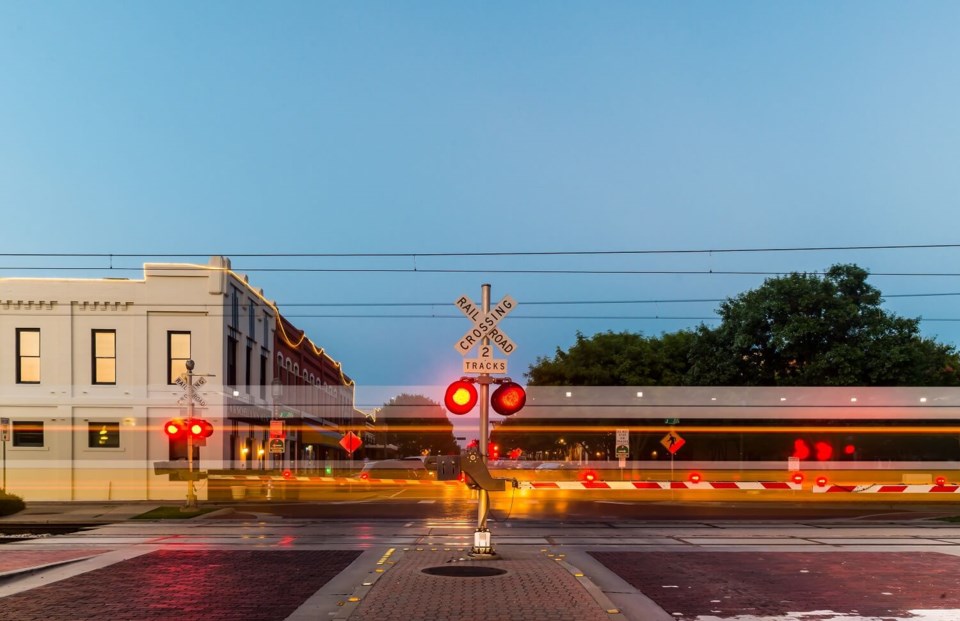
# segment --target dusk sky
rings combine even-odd
[[[464,293],[479,301],[481,283],[491,283],[494,301],[509,293],[519,306],[501,325],[518,346],[509,359],[510,376],[521,380],[531,363],[573,343],[577,332],[632,331],[652,335],[714,322],[718,302],[788,271],[821,271],[836,263],[855,263],[871,271],[890,312],[922,319],[922,334],[960,345],[960,173],[960,4],[953,2],[133,2],[0,2],[0,204],[3,214],[0,276],[142,278],[143,262],[206,262],[212,254],[226,255],[363,388],[442,386],[461,374],[461,358],[453,344],[471,326],[453,304]],[[719,252],[563,255],[559,252],[712,250]],[[854,248],[850,249],[726,253],[721,249]],[[359,408],[373,407],[377,398],[360,391]],[[867,250],[865,246],[943,246]],[[128,256],[50,256],[61,252]]]

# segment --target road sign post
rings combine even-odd
[[[516,350],[516,344],[499,326],[499,322],[515,308],[518,303],[508,294],[491,308],[490,299],[491,284],[482,284],[481,289],[481,302],[479,306],[466,295],[461,296],[454,302],[458,309],[473,323],[473,327],[464,334],[455,344],[455,349],[465,357],[475,346],[479,346],[479,356],[475,359],[464,359],[464,373],[478,373],[480,413],[479,430],[479,455],[483,462],[487,461],[489,437],[490,384],[494,382],[491,374],[507,374],[507,361],[493,357],[493,346],[507,357]],[[492,546],[487,521],[489,510],[489,491],[481,487],[478,491],[478,515],[473,546],[469,556],[478,559],[489,559],[498,558]]]

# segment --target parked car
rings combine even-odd
[[[436,472],[437,468],[437,462],[438,460],[436,456],[410,456],[402,458],[402,461],[419,461],[431,472]]]
[[[396,459],[379,460],[365,463],[359,474],[359,478],[363,480],[382,479],[416,480],[429,478],[430,474],[421,460]]]

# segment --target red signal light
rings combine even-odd
[[[164,423],[163,430],[170,439],[178,439],[187,434],[187,427],[185,422],[181,419],[173,419]]]
[[[206,438],[211,436],[213,432],[213,426],[209,421],[202,419],[195,419],[197,418],[191,420],[189,425],[186,429],[193,438],[196,439]]]
[[[690,482],[695,483],[699,483],[701,480],[701,475],[698,473],[694,472],[689,475],[689,478]]]
[[[514,414],[524,407],[526,400],[526,394],[524,389],[518,384],[514,382],[505,382],[498,387],[491,396],[491,405],[496,412],[503,416],[509,416]]]
[[[802,439],[794,439],[794,450],[792,456],[800,460],[807,460],[811,454],[810,448],[806,441]]]
[[[472,382],[465,380],[457,380],[449,385],[445,392],[444,403],[447,410],[456,415],[462,415],[468,413],[476,405],[478,398],[478,394],[476,389]]]
[[[937,486],[941,487],[945,485],[946,483],[946,478],[942,476],[938,476],[935,481]]]
[[[801,473],[797,472],[792,475],[792,481],[797,484],[801,484],[802,483],[804,479],[804,475]]]
[[[284,469],[286,470],[283,470],[282,475],[284,479],[291,479],[293,475],[292,471],[288,469]]]
[[[853,455],[855,452],[855,446],[852,444],[846,444],[843,449],[844,454],[849,455]]]
[[[816,461],[827,461],[831,459],[833,455],[833,447],[827,443],[822,441],[818,441],[814,444],[815,456]]]
[[[821,476],[816,479],[816,482],[817,486],[822,487],[826,486],[827,482],[827,478],[823,476]]]
[[[598,477],[595,471],[591,470],[587,470],[582,472],[579,476],[580,480],[586,482],[590,483],[596,481]]]

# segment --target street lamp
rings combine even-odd
[[[283,394],[283,386],[279,378],[275,377],[272,382],[271,386],[272,406],[272,420],[276,420],[279,419],[279,404]],[[271,452],[271,460],[275,460],[275,458]],[[283,464],[282,461],[283,457],[281,454],[281,468]]]

